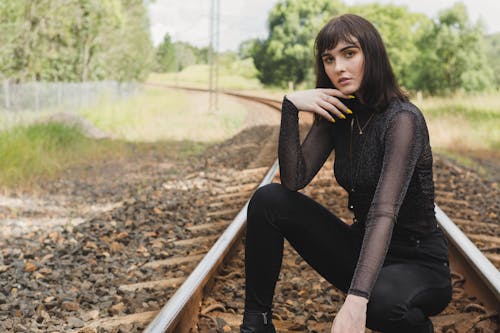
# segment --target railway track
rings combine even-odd
[[[328,332],[335,314],[343,302],[344,296],[312,270],[287,244],[282,271],[276,292],[275,313],[276,326],[283,331],[314,332]],[[455,246],[450,246],[450,258],[453,276],[453,299],[449,306],[438,316],[432,318],[437,332],[496,332],[498,328],[498,270],[490,264],[490,272],[497,281],[496,292],[478,292],[481,288],[486,288],[479,277],[466,270],[464,263]],[[223,281],[223,283],[216,284],[206,296],[200,307],[200,311],[197,319],[200,332],[208,331],[215,329],[231,331],[237,331],[237,326],[242,320],[243,295],[240,287],[244,285],[243,262],[243,249],[233,258],[225,269],[221,277],[215,277],[215,281]],[[308,195],[314,198],[337,213],[346,222],[353,220],[343,207],[347,201],[342,189],[331,180],[331,159],[304,191]],[[449,209],[453,207],[443,205],[443,209]]]
[[[123,291],[129,291],[135,288],[179,288],[160,312],[156,311],[94,321],[89,327],[109,330],[131,322],[149,323],[145,332],[187,332],[191,330],[203,332],[216,331],[230,332],[237,331],[243,306],[243,289],[244,281],[241,239],[246,211],[246,201],[257,187],[259,177],[263,176],[264,168],[244,170],[236,176],[212,175],[213,179],[221,183],[210,188],[213,199],[208,203],[207,222],[186,228],[191,238],[175,241],[175,247],[192,246],[195,254],[184,255],[146,264],[145,267],[156,269],[168,267],[169,273],[175,277],[177,271],[185,272],[187,267],[192,267],[193,271],[189,276],[181,276],[119,287]],[[456,198],[445,182],[436,182],[437,203],[444,209],[437,208],[441,226],[450,239],[450,259],[453,277],[453,300],[443,313],[433,318],[437,332],[498,332],[499,277],[498,268],[500,262],[498,252],[500,240],[498,223],[476,221],[480,214],[465,200]],[[344,297],[307,266],[287,245],[283,272],[293,272],[297,275],[283,273],[278,286],[276,307],[275,318],[277,330],[303,332],[310,331],[327,331]],[[304,192],[333,210],[348,223],[353,219],[338,203],[347,200],[341,188],[332,181],[330,160]],[[281,102],[267,99],[256,99],[251,96],[230,93],[234,96],[264,103],[278,109]],[[443,210],[451,213],[460,229],[465,230],[468,238],[457,239],[456,225],[448,219]],[[268,172],[265,182],[279,182],[275,164]],[[467,254],[475,247],[472,242],[482,249],[486,257],[476,249],[475,255],[479,254],[480,259],[470,259]],[[327,290],[336,305],[327,298],[317,295],[319,290]],[[216,244],[209,250],[203,245]],[[235,216],[235,220],[230,225],[228,219]],[[298,304],[311,305],[309,310],[305,307]],[[476,266],[470,266],[476,260]]]
[[[123,261],[125,274],[115,274],[118,278],[106,282],[99,276],[94,284],[107,285],[108,291],[99,304],[81,309],[83,325],[74,325],[75,332],[159,332],[186,332],[190,330],[202,332],[236,332],[242,316],[244,283],[242,241],[246,202],[267,173],[267,181],[280,181],[274,170],[263,167],[248,167],[242,170],[229,167],[193,173],[180,179],[164,182],[157,191],[170,191],[181,190],[197,194],[192,204],[181,207],[194,211],[194,215],[173,228],[177,231],[171,235],[171,230],[161,237],[160,227],[134,235],[131,216],[143,217],[146,211],[158,210],[158,206],[147,204],[149,197],[145,199],[139,215],[128,215],[123,220],[128,232],[121,230],[119,224],[112,234],[107,233],[109,250],[95,258],[104,262],[114,260],[113,253],[127,250],[121,242],[137,237],[136,246],[135,255],[144,258],[137,262]],[[343,302],[343,295],[314,272],[287,244],[285,250],[282,274],[277,289],[274,315],[277,328],[282,331],[303,332],[325,332],[329,330],[333,317]],[[474,332],[499,332],[498,308],[498,291],[491,293],[491,286],[485,285],[480,274],[468,265],[469,261],[460,259],[460,250],[450,251],[450,259],[453,276],[453,300],[444,312],[433,318],[437,332],[451,333]],[[486,216],[477,206],[471,188],[460,188],[468,172],[438,159],[436,186],[436,201],[441,208],[496,267],[493,273],[498,281],[500,226],[493,210]],[[332,169],[332,157],[311,183],[302,191],[333,211],[347,223],[353,219],[345,208],[347,199],[343,191],[333,180]],[[96,245],[91,241],[87,241],[64,256],[69,260],[77,252],[97,252]],[[278,108],[282,102],[245,96],[237,96]],[[242,143],[241,150],[261,148],[259,144]],[[74,303],[67,301],[60,304],[67,311],[73,311]],[[123,203],[121,208],[125,213],[133,203]],[[170,217],[168,209],[161,216]],[[98,233],[100,225],[91,230]],[[84,285],[92,290],[92,283]],[[155,221],[151,224],[159,224],[165,221]]]

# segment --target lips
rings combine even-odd
[[[348,84],[351,80],[350,78],[342,78],[338,80],[338,82],[340,85],[344,85]]]

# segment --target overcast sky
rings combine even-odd
[[[155,45],[159,44],[167,32],[174,41],[186,41],[197,46],[207,46],[209,42],[209,17],[211,0],[156,0],[155,3],[148,5],[151,24],[151,34]],[[266,23],[269,11],[279,0],[220,0],[220,51],[236,50],[241,42],[247,39],[257,37],[265,38],[268,32]],[[500,32],[500,0],[463,0],[468,10],[469,16],[475,23],[480,17],[485,24],[487,33]],[[435,17],[440,10],[451,7],[457,0],[377,0],[378,3],[402,5],[406,6],[413,12],[421,12],[430,17]],[[344,0],[343,2],[349,5],[370,3],[374,0]]]

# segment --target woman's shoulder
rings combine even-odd
[[[395,116],[403,117],[408,114],[412,115],[417,122],[425,124],[425,119],[423,114],[419,108],[414,104],[408,100],[394,100],[389,103],[384,113],[387,119],[394,119]]]

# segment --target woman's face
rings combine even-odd
[[[356,94],[360,87],[363,79],[364,71],[364,55],[356,38],[352,37],[351,36],[352,42],[340,41],[337,44],[334,49],[327,50],[321,54],[325,71],[328,77],[334,86],[344,94],[349,95]]]

